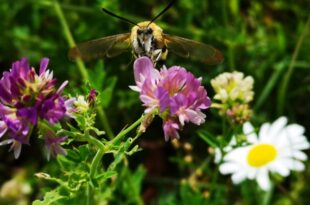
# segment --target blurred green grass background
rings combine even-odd
[[[203,81],[212,97],[210,79],[223,72],[237,70],[253,76],[255,80],[255,99],[253,105],[255,112],[253,120],[258,123],[273,120],[282,115],[288,116],[291,121],[301,124],[306,127],[306,136],[310,136],[310,105],[309,101],[310,87],[310,40],[309,15],[310,5],[308,0],[277,0],[273,1],[245,0],[221,0],[217,1],[197,0],[180,0],[156,22],[168,34],[180,36],[210,44],[219,49],[225,56],[224,62],[216,66],[208,66],[169,54],[167,66],[180,65],[203,77]],[[67,56],[69,44],[64,28],[64,24],[68,26],[70,32],[76,42],[80,42],[110,35],[129,32],[131,26],[100,11],[101,6],[135,22],[149,20],[162,10],[169,2],[162,0],[136,1],[124,0],[67,0],[59,1],[60,7],[64,14],[65,20],[61,19],[55,8],[55,2],[51,0],[0,0],[0,67],[2,71],[10,68],[12,62],[22,57],[28,57],[34,66],[43,56],[50,57],[50,66],[59,82],[69,79],[70,83],[67,93],[73,92],[80,93],[83,88],[83,81],[76,62],[70,61]],[[105,90],[109,95],[103,99],[108,118],[114,130],[120,130],[125,125],[135,121],[143,111],[137,95],[128,89],[128,85],[134,84],[132,68],[132,57],[129,53],[111,59],[97,60],[85,63],[91,82],[102,83],[103,88],[111,88]],[[40,153],[39,148],[35,149],[31,146],[23,148],[25,153],[17,162],[8,156],[6,147],[0,147],[1,164],[0,162],[0,183],[10,177],[10,170],[14,167],[25,166],[32,170],[44,165],[44,160],[39,157],[38,162],[32,159]],[[300,204],[306,204],[310,199],[305,193],[309,192],[309,188],[298,192],[298,199]],[[215,117],[208,113],[207,126],[214,130],[220,126]],[[310,181],[310,165],[307,161],[308,171],[294,178],[301,183],[306,179]],[[162,139],[159,125],[149,129],[155,139]],[[98,72],[102,72],[103,77],[99,79]],[[35,142],[31,142],[36,146],[40,146]]]

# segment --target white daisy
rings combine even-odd
[[[232,136],[232,137],[229,143],[223,148],[223,152],[226,153],[231,152],[229,151],[233,150],[233,147],[237,145],[237,142],[235,136]],[[221,152],[220,148],[215,148],[214,159],[214,164],[215,162],[217,164],[221,162],[223,156],[222,155],[222,150]]]
[[[246,136],[248,141],[251,145],[246,146],[233,149],[225,155],[223,164],[221,164],[219,169],[222,174],[232,174],[232,180],[234,184],[238,184],[247,178],[253,180],[255,179],[259,185],[264,190],[268,190],[270,186],[269,172],[277,173],[285,177],[289,175],[292,170],[297,171],[301,171],[305,169],[304,165],[301,161],[307,160],[307,155],[300,150],[310,149],[310,145],[305,136],[303,135],[305,130],[301,125],[295,124],[287,125],[287,117],[280,117],[273,124],[265,123],[261,126],[258,136],[255,132],[253,126],[248,122],[243,125],[243,131]]]

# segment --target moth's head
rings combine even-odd
[[[146,22],[141,22],[136,25],[138,26],[134,26],[132,29],[132,35],[136,36],[139,41],[143,44],[147,42],[148,41],[154,37],[152,36],[157,36],[162,34],[162,29],[154,23],[149,21],[144,21]]]

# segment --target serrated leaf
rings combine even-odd
[[[130,151],[126,151],[126,154],[129,155],[133,155],[133,154],[142,150],[138,145],[135,145]]]
[[[105,134],[105,131],[102,131],[97,128],[93,127],[92,127],[88,129],[94,132],[96,132],[94,133],[98,136],[100,136]]]
[[[45,193],[44,198],[42,201],[38,200],[36,200],[31,204],[34,205],[58,205],[63,204],[60,201],[60,200],[68,198],[69,197],[64,196],[59,194],[58,190],[52,190],[52,191]]]

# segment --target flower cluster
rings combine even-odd
[[[301,150],[310,149],[310,144],[304,135],[305,129],[301,125],[295,124],[287,125],[287,117],[281,117],[271,124],[265,122],[261,127],[257,136],[252,125],[248,122],[243,125],[243,130],[247,143],[240,147],[232,148],[237,145],[234,137],[227,147],[223,149],[228,153],[223,157],[223,162],[220,166],[220,172],[223,174],[232,174],[232,179],[233,183],[238,184],[247,178],[252,180],[256,180],[260,187],[264,190],[270,189],[270,183],[269,172],[278,174],[284,177],[288,176],[291,171],[301,171],[305,169],[304,165],[301,161],[307,160],[307,155]],[[219,156],[216,156],[216,161],[219,162]]]
[[[244,78],[244,74],[240,72],[226,73],[221,74],[212,80],[211,79],[211,84],[216,93],[214,97],[215,100],[220,101],[217,103],[213,103],[211,107],[220,108],[220,114],[228,116],[233,122],[239,123],[243,123],[249,119],[251,115],[251,110],[248,104],[253,100],[254,93],[253,90],[253,85],[254,81],[252,77],[248,76]]]
[[[173,66],[169,69],[163,68],[160,71],[154,68],[152,61],[146,57],[141,57],[136,60],[134,64],[134,74],[136,86],[131,86],[132,89],[140,93],[140,99],[146,108],[145,112],[147,113],[158,114],[163,120],[163,128],[166,141],[170,138],[179,138],[178,132],[184,126],[185,122],[190,122],[199,125],[205,122],[205,115],[201,110],[209,108],[211,102],[204,87],[201,84],[201,79],[197,79],[183,68],[178,66]]]
[[[53,78],[53,73],[47,69],[49,60],[47,58],[43,58],[40,63],[39,73],[37,74],[34,68],[30,67],[28,60],[24,58],[13,63],[11,70],[3,73],[3,76],[0,81],[0,138],[5,134],[7,135],[7,139],[1,142],[0,145],[11,144],[11,150],[14,150],[15,158],[18,158],[20,154],[22,144],[29,144],[29,139],[33,126],[37,125],[40,120],[44,120],[51,124],[55,124],[65,116],[67,112],[67,102],[62,95],[63,89],[68,83],[66,80],[56,91],[56,79]],[[50,143],[46,145],[54,144],[55,143]]]

